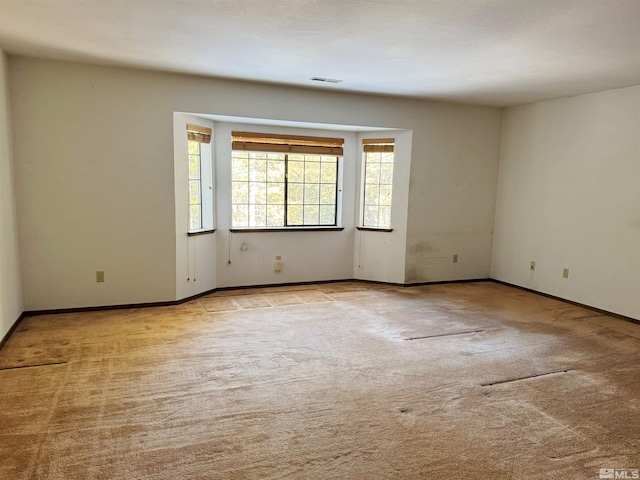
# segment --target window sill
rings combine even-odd
[[[304,231],[340,231],[344,230],[344,227],[339,227],[332,226],[328,227],[287,227],[265,228],[233,228],[228,231],[235,233],[245,233],[268,232],[281,232]]]
[[[357,230],[362,231],[384,232],[391,232],[394,230],[391,228],[383,228],[365,227],[356,227]]]
[[[195,236],[208,234],[212,234],[217,230],[215,229],[208,229],[204,230],[200,230],[187,232],[187,235],[190,236]]]

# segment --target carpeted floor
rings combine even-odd
[[[5,479],[412,479],[598,479],[600,468],[640,468],[640,325],[491,282],[401,288],[354,282],[315,285],[221,292],[178,306],[27,317],[0,353],[0,478]]]

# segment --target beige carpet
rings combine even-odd
[[[597,479],[600,468],[640,468],[640,325],[491,282],[402,288],[349,282],[309,286],[220,292],[180,306],[40,316],[25,319],[0,354],[0,479],[381,479],[404,478],[451,479]]]

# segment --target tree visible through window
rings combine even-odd
[[[387,229],[391,227],[392,186],[393,182],[394,150],[394,139],[367,139],[363,141],[364,173],[363,218],[363,227]]]
[[[319,139],[315,137],[298,137],[279,135],[253,134],[234,132],[232,158],[232,228],[318,227],[337,226],[338,182],[339,158],[342,154],[342,139]]]

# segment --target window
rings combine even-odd
[[[205,158],[210,158],[211,129],[189,124],[187,128],[188,156],[188,191],[189,199],[188,232],[191,233],[206,230],[212,228],[212,217],[211,170],[210,161],[206,163]]]
[[[260,229],[298,227],[337,227],[338,211],[340,158],[343,152],[344,139],[232,132],[232,228]]]
[[[195,141],[188,141],[189,161],[189,231],[197,230],[202,228],[202,193],[201,170],[201,152],[200,143]]]
[[[363,227],[377,229],[391,229],[391,215],[394,153],[394,139],[388,138],[386,139],[363,139],[363,167],[364,171],[363,208]]]

